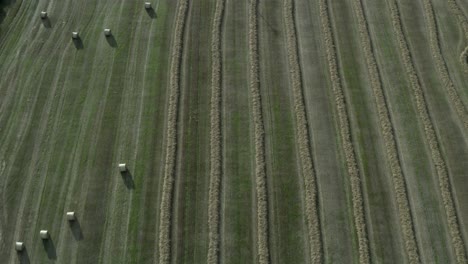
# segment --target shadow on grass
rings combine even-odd
[[[157,18],[157,15],[154,9],[151,7],[152,8],[145,9],[147,13],[150,18],[155,19]]]
[[[82,231],[81,226],[77,218],[73,221],[69,221],[69,226],[73,235],[74,239],[78,241],[82,240],[84,237]]]
[[[21,251],[17,252],[18,259],[20,264],[30,264],[29,254],[28,253],[27,248],[25,248]]]
[[[16,1],[14,0],[0,0],[0,23],[2,23],[6,16],[6,7],[14,3]]]
[[[56,249],[53,241],[52,238],[49,237],[49,239],[42,239],[42,242],[44,249],[46,252],[49,259],[54,260],[57,258]]]
[[[76,48],[76,49],[80,50],[84,48],[84,46],[81,38],[79,37],[75,39],[72,39],[74,44]]]
[[[121,172],[121,175],[123,179],[125,186],[126,184],[127,189],[135,189],[135,187],[133,177],[130,171],[128,170],[124,172]]]
[[[118,47],[115,37],[112,35],[108,36],[106,36],[106,39],[109,45],[114,48]]]
[[[52,28],[52,24],[50,19],[48,17],[40,19],[42,20],[42,23],[45,28]]]

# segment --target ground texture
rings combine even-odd
[[[211,263],[262,263],[468,263],[468,1],[459,0],[238,0],[152,0],[152,9],[144,9],[144,1],[83,0],[0,0],[0,263]],[[78,220],[69,223],[64,214],[74,210]],[[25,249],[18,253],[14,247],[16,241],[24,241]],[[41,240],[39,230],[49,230],[50,240]],[[119,173],[118,163],[127,163],[128,172]],[[111,28],[112,36],[104,36],[104,28]],[[49,13],[47,19],[40,19],[41,10]],[[72,31],[79,32],[79,39],[72,39]]]

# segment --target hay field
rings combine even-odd
[[[460,0],[314,0],[148,0],[152,8],[145,8],[145,1],[77,0],[0,0],[0,263],[213,263],[449,263],[468,264],[468,3]],[[50,238],[42,241],[38,231],[49,230]],[[76,221],[67,221],[66,212],[76,212]],[[16,241],[25,243],[23,251],[15,251]],[[128,172],[119,172],[119,163],[126,163]],[[112,29],[110,37],[103,34],[106,28]],[[41,11],[47,11],[47,18],[40,18]],[[71,39],[76,30],[80,37]]]

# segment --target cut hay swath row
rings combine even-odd
[[[172,53],[171,55],[168,111],[166,137],[166,153],[161,203],[160,209],[159,242],[159,263],[162,264],[170,263],[171,248],[170,247],[170,235],[172,206],[173,188],[175,177],[175,168],[177,144],[177,118],[179,103],[180,83],[181,63],[183,48],[183,39],[187,13],[188,7],[188,0],[179,0],[174,32]]]
[[[458,21],[464,33],[464,37],[466,42],[468,42],[468,20],[463,11],[459,5],[456,0],[447,0],[448,3],[451,11],[454,14]],[[460,61],[464,68],[467,73],[468,73],[468,43],[466,43],[466,47],[460,56]]]
[[[427,104],[424,97],[424,93],[420,83],[419,77],[416,72],[415,67],[412,61],[409,47],[404,34],[397,2],[394,0],[388,0],[394,32],[399,45],[400,54],[409,80],[412,88],[418,114],[423,124],[427,142],[431,151],[431,155],[439,180],[439,185],[445,209],[451,237],[457,260],[458,263],[467,263],[466,252],[463,239],[460,232],[460,228],[451,188],[449,176],[445,161],[442,156],[435,130],[429,115]]]
[[[452,104],[455,108],[460,120],[462,121],[466,131],[468,131],[468,115],[467,110],[460,97],[450,77],[448,69],[443,57],[441,50],[438,33],[438,29],[434,12],[433,6],[431,0],[423,0],[424,7],[424,11],[429,32],[430,42],[430,47],[433,59],[435,60],[437,69],[440,77],[446,90],[448,94]]]
[[[220,229],[219,225],[220,217],[220,190],[222,179],[222,156],[221,111],[222,81],[221,77],[222,71],[222,47],[221,43],[222,35],[222,23],[225,5],[225,0],[218,0],[216,4],[212,32],[212,41],[211,45],[212,53],[211,99],[210,118],[210,128],[211,132],[210,137],[210,172],[209,195],[208,221],[209,237],[209,241],[207,263],[212,264],[218,263],[219,257],[219,253]]]
[[[255,159],[255,180],[256,184],[257,216],[257,255],[258,263],[263,264],[269,263],[268,227],[268,212],[267,189],[266,175],[265,154],[264,124],[262,112],[262,108],[259,73],[258,31],[258,0],[250,0],[248,9],[249,29],[248,35],[249,55],[249,85],[251,101],[254,129]]]
[[[295,20],[294,0],[284,0],[283,10],[287,37],[287,50],[289,62],[289,70],[291,78],[294,100],[296,120],[296,132],[298,140],[300,160],[304,182],[306,218],[312,263],[322,263],[322,245],[320,227],[320,221],[318,211],[318,196],[316,179],[311,152],[306,112],[304,102],[302,87],[302,74],[299,62],[299,55],[296,31]]]
[[[414,222],[412,217],[406,185],[405,177],[404,177],[397,149],[397,145],[394,133],[394,129],[390,117],[390,113],[383,89],[382,82],[372,45],[367,21],[361,0],[352,0],[353,6],[358,22],[358,26],[360,37],[360,41],[369,74],[373,95],[377,109],[379,119],[380,127],[383,137],[386,151],[386,155],[393,180],[400,224],[402,229],[405,248],[410,263],[420,263],[420,258],[418,250],[417,242],[414,231]]]
[[[358,240],[359,253],[360,263],[369,263],[370,259],[369,248],[367,234],[366,223],[360,173],[357,164],[354,147],[352,143],[352,139],[349,119],[342,85],[338,68],[338,64],[330,18],[328,8],[327,0],[319,0],[319,4],[322,32],[321,32],[326,50],[326,56],[332,85],[332,89],[335,101],[338,118],[340,134],[347,165],[347,169],[350,179],[354,219]]]

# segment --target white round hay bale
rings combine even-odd
[[[40,234],[41,239],[49,239],[49,232],[46,230],[42,230],[41,229]]]
[[[126,172],[128,169],[125,163],[121,163],[120,165],[119,163],[119,168],[120,172]]]
[[[75,212],[67,212],[66,217],[67,215],[67,220],[70,221],[74,221],[76,220],[76,216]]]
[[[23,251],[25,246],[24,247],[24,243],[22,242],[16,242],[15,245],[15,250],[18,251]]]

